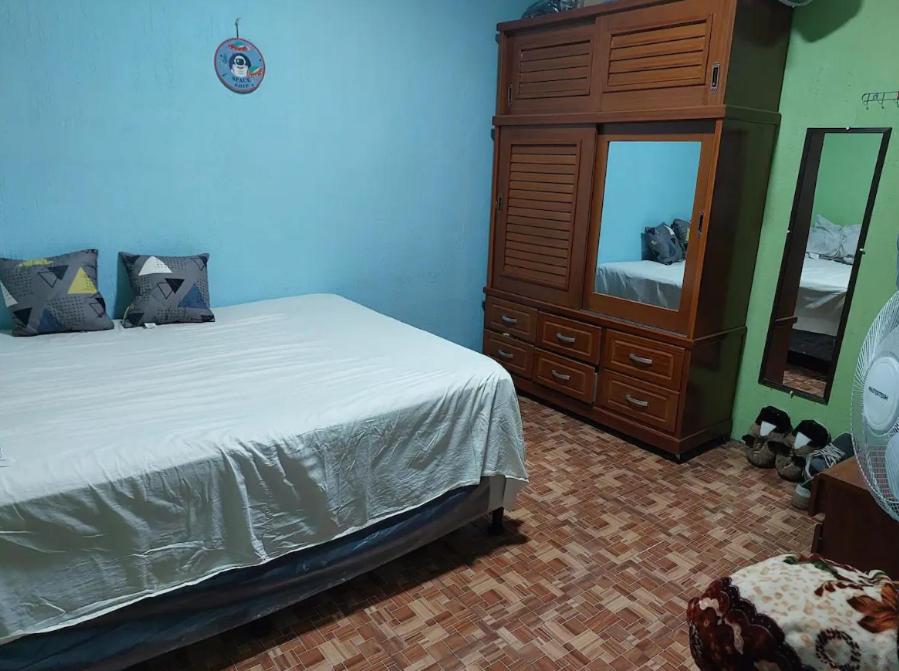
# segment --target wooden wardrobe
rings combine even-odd
[[[677,456],[730,433],[732,407],[745,333],[745,322],[779,117],[778,110],[792,11],[775,0],[614,0],[597,6],[499,25],[500,61],[495,137],[494,200],[485,311],[484,351],[508,369],[521,391]],[[650,211],[669,184],[696,172],[691,205],[681,205],[690,228],[685,260],[678,263],[669,305],[628,295],[638,284],[625,276],[617,295],[603,283],[613,268],[648,268],[650,273],[673,273],[672,267],[605,264],[603,241],[621,238],[626,246],[638,245],[636,233],[615,228],[640,224],[637,211]],[[686,151],[692,156],[688,171],[673,168],[665,182],[639,192],[653,171],[630,167],[617,156],[643,148]]]

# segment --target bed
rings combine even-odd
[[[679,309],[685,262],[681,261],[667,265],[655,261],[643,260],[605,263],[597,267],[596,282],[596,292],[603,294],[613,296],[670,309]]]
[[[24,654],[33,640],[55,641],[60,651],[89,636],[92,623],[116,621],[116,615],[172,602],[210,584],[282,569],[282,585],[302,580],[304,562],[343,561],[339,574],[295,591],[296,600],[392,558],[489,510],[512,506],[527,477],[518,404],[510,376],[492,360],[334,295],[312,295],[217,309],[215,324],[159,327],[25,338],[0,337],[0,644],[0,661]],[[283,592],[275,605],[264,601],[194,631],[194,639],[287,605]],[[137,661],[120,650],[116,660]],[[171,640],[190,642],[182,632]]]
[[[851,265],[827,259],[806,258],[803,267],[797,303],[796,313],[798,320],[795,326],[797,330],[829,336],[836,336],[841,318],[852,269]],[[659,306],[668,309],[678,309],[684,272],[684,261],[669,265],[647,260],[642,261],[607,263],[597,268],[596,283],[596,292]]]

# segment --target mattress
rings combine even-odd
[[[837,334],[853,266],[831,260],[806,258],[804,262],[796,310],[797,321],[795,329],[832,336]],[[606,263],[597,268],[596,289],[599,293],[675,310],[679,308],[684,269],[684,261],[668,265],[648,260],[641,261]]]
[[[291,552],[319,545],[420,506],[449,491],[497,474],[506,477],[505,505],[510,506],[527,475],[518,404],[510,376],[492,360],[333,295],[312,295],[217,309],[215,324],[162,326],[154,329],[115,329],[109,332],[53,335],[29,339],[0,336],[0,449],[0,643],[82,622],[154,595],[197,583],[226,570],[259,565]]]

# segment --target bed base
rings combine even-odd
[[[500,535],[505,532],[504,521],[504,508],[501,507],[495,510],[491,514],[491,522],[488,531],[491,535]]]
[[[0,671],[120,671],[138,663],[260,619],[348,581],[434,541],[484,516],[490,515],[489,533],[502,533],[506,480],[500,476],[482,480],[479,485],[454,490],[423,506],[326,544],[293,553],[259,566],[222,573],[199,584],[142,601],[92,621],[44,634],[31,635],[0,647]]]

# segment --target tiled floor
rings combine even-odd
[[[788,364],[784,372],[784,377],[783,384],[792,389],[805,392],[823,398],[825,395],[828,379],[826,375],[810,369],[794,365]]]
[[[714,449],[681,466],[527,399],[522,399],[531,481],[507,524],[511,530],[501,539],[485,536],[485,524],[473,525],[370,574],[263,621],[151,662],[142,671],[345,669],[614,669],[690,669],[684,614],[686,602],[715,577],[752,562],[786,551],[809,549],[813,519],[789,507],[790,485],[771,472],[749,467],[737,446]]]

